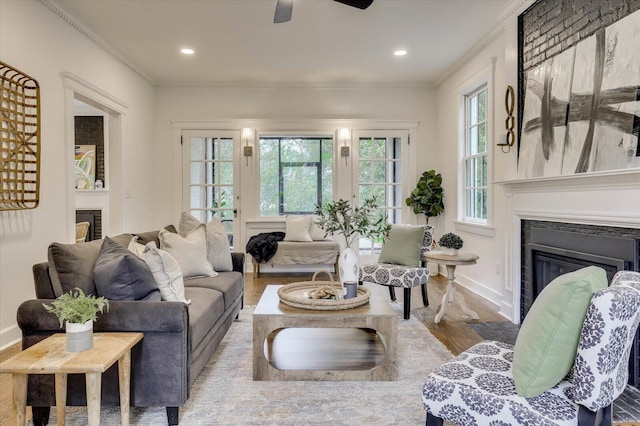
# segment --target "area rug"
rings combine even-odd
[[[308,381],[292,382],[253,382],[252,377],[252,318],[253,308],[245,308],[240,314],[239,320],[235,321],[214,355],[194,383],[189,399],[180,411],[180,425],[381,425],[424,425],[426,414],[421,401],[421,390],[424,377],[435,368],[454,357],[417,319],[403,320],[399,308],[398,331],[398,352],[399,380],[392,382],[316,382]],[[164,407],[131,408],[130,425],[166,425],[166,412]],[[67,407],[67,425],[85,425],[87,421],[86,407]],[[120,425],[120,410],[116,407],[103,407],[101,411],[101,425]],[[55,410],[51,409],[50,424],[55,424]]]

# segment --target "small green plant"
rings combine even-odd
[[[434,170],[430,170],[424,172],[418,181],[416,186],[405,201],[406,205],[412,208],[413,214],[424,214],[426,218],[427,225],[429,217],[433,217],[439,215],[444,211],[443,196],[442,179],[441,175]]]
[[[387,223],[387,216],[376,209],[378,209],[375,196],[364,200],[362,207],[352,208],[348,201],[341,199],[337,201],[328,202],[324,206],[316,205],[315,213],[318,217],[317,224],[325,231],[326,235],[336,232],[342,234],[345,238],[346,246],[349,247],[360,237],[371,238],[375,239],[386,236],[391,228],[391,225]]]
[[[108,312],[109,302],[106,298],[87,295],[79,288],[75,288],[69,292],[63,294],[50,304],[42,304],[47,311],[56,315],[60,323],[61,329],[65,322],[82,324],[90,320],[97,321],[97,314],[103,312],[105,308]]]
[[[439,239],[438,243],[440,246],[452,249],[459,249],[463,247],[463,240],[457,235],[453,233],[446,233]]]

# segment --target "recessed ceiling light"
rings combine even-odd
[[[190,55],[194,54],[194,50],[189,48],[183,48],[179,51],[182,53],[186,55]]]
[[[404,56],[408,53],[407,52],[406,50],[396,50],[395,52],[394,50],[394,55],[397,56]]]

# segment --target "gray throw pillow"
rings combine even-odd
[[[418,226],[393,224],[388,236],[385,240],[378,261],[380,263],[386,263],[417,267],[420,263],[420,257],[424,236],[424,226]]]
[[[54,293],[56,297],[68,292],[75,288],[79,288],[86,294],[96,295],[96,290],[93,278],[93,273],[94,265],[98,257],[103,240],[95,240],[88,242],[74,244],[52,243],[48,249],[48,256],[49,272]],[[131,234],[123,234],[113,237],[113,241],[126,247],[131,239]]]
[[[101,248],[93,270],[95,287],[99,296],[103,296],[110,300],[142,300],[161,301],[161,295],[152,273],[146,263],[126,248],[116,243],[106,236]]]

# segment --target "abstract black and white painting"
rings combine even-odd
[[[527,73],[523,117],[523,125],[518,170],[519,176],[524,178],[562,175],[640,167],[640,147],[638,141],[640,130],[640,10],[598,32]]]

